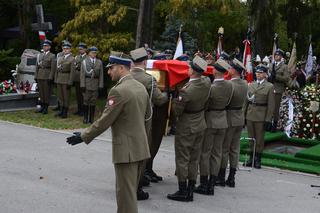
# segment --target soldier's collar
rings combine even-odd
[[[144,69],[140,67],[138,67],[136,66],[132,68],[131,71],[141,71],[145,72],[145,69]]]
[[[191,78],[190,77],[189,82],[201,79],[201,77],[197,78]]]
[[[119,84],[127,78],[129,77],[130,79],[131,75],[129,74],[128,74],[124,76],[119,79],[117,84]]]

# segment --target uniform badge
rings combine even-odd
[[[109,99],[108,102],[108,106],[113,106],[115,103],[114,99]]]

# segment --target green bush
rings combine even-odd
[[[0,50],[0,81],[6,80],[12,78],[11,74],[11,70],[15,69],[16,65],[20,63],[20,57],[14,56],[12,56],[13,50],[14,49],[10,49],[8,50]]]

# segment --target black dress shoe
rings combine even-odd
[[[141,188],[138,188],[137,193],[137,200],[147,200],[149,197],[149,193],[148,192],[144,192]]]
[[[149,178],[144,175],[141,177],[141,182],[142,186],[149,186],[150,185],[150,181]]]
[[[187,185],[186,181],[182,181],[184,182],[179,182],[179,190],[176,192],[172,194],[168,194],[167,197],[168,199],[178,201],[187,202],[192,201],[190,197],[189,196],[188,190],[187,189]]]

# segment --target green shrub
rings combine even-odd
[[[11,56],[13,55],[13,49],[8,49],[10,50],[0,50],[0,81],[6,80],[12,78],[11,74],[11,70],[15,69],[16,65],[20,63],[20,57],[15,56]]]

